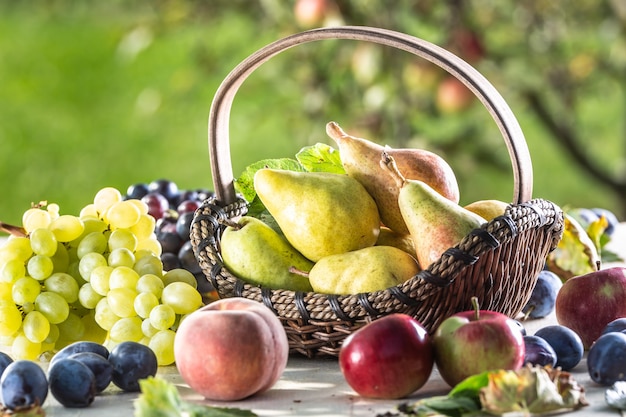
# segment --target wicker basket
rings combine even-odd
[[[532,199],[532,167],[526,143],[518,123],[505,101],[489,82],[473,68],[455,55],[426,41],[404,34],[378,28],[346,26],[311,30],[281,39],[259,50],[240,63],[225,79],[216,93],[209,115],[209,145],[215,197],[204,202],[196,213],[191,229],[191,240],[201,268],[221,297],[243,297],[261,302],[274,311],[287,332],[291,352],[311,357],[323,355],[337,356],[342,342],[350,334],[372,320],[394,313],[405,313],[413,316],[432,332],[442,320],[456,312],[471,308],[471,296],[477,296],[482,308],[498,311],[513,317],[519,313],[529,298],[548,253],[556,247],[562,235],[563,219],[562,211],[553,203],[540,199]],[[242,83],[255,69],[280,52],[300,44],[325,39],[347,39],[377,43],[410,52],[439,66],[462,81],[482,102],[496,122],[508,148],[514,175],[514,197],[505,214],[476,229],[425,270],[401,285],[376,292],[347,295],[334,295],[277,290],[250,285],[237,278],[224,267],[220,255],[220,238],[224,228],[223,222],[247,214],[247,202],[235,194],[229,144],[229,116],[235,94]]]

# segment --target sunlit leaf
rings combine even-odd
[[[327,172],[341,174],[345,173],[340,157],[339,151],[328,145],[322,143],[318,143],[314,145],[302,148],[296,155],[296,158],[305,169],[310,172]]]
[[[256,194],[254,187],[254,174],[260,169],[265,168],[280,169],[294,171],[303,171],[305,170],[301,164],[296,160],[288,158],[280,158],[278,159],[266,159],[258,161],[246,167],[239,177],[235,179],[234,185],[237,192],[241,194],[248,202],[252,202]]]

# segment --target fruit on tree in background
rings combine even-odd
[[[347,175],[324,172],[299,172],[264,168],[257,171],[254,176],[254,187],[258,196],[278,224],[290,244],[307,258],[315,262],[325,256],[351,251],[374,245],[379,234],[380,220],[376,203],[360,183]]]
[[[592,380],[598,384],[605,386],[609,386],[620,380],[626,380],[626,334],[619,332],[611,332],[600,336],[590,348],[587,357],[587,366],[589,374]]]
[[[474,95],[463,83],[453,76],[446,76],[440,83],[437,90],[436,99],[436,106],[439,111],[446,114],[457,113],[469,107],[475,99]]]
[[[548,325],[536,330],[535,335],[547,341],[552,347],[556,353],[557,361],[555,366],[560,367],[563,371],[568,371],[572,369],[582,360],[584,353],[584,349],[582,341],[576,332],[569,328],[561,325]]]
[[[264,392],[273,386],[280,377],[286,366],[289,352],[288,339],[280,321],[269,308],[258,302],[242,298],[228,298],[218,300],[188,315],[182,322],[177,331],[174,344],[174,353],[177,367],[183,380],[194,390],[208,399],[223,401],[236,401]]]
[[[427,381],[432,371],[434,360],[432,343],[429,335],[419,322],[409,315],[396,313],[384,317],[369,323],[346,338],[343,343],[339,355],[340,368],[349,385],[361,396],[371,398],[392,399],[405,397],[422,387]]]
[[[509,204],[499,200],[493,199],[488,199],[486,200],[478,200],[468,204],[464,206],[464,208],[477,214],[483,218],[487,221],[489,221],[499,216],[504,215],[506,209]]]
[[[294,7],[294,17],[297,23],[303,28],[308,29],[318,26],[321,26],[327,13],[328,5],[329,0],[296,0]]]
[[[426,268],[441,256],[444,251],[456,245],[473,230],[486,222],[483,218],[452,201],[444,197],[423,181],[405,178],[399,170],[394,158],[385,152],[383,153],[381,164],[400,189],[398,197],[398,204],[403,217],[413,239],[416,251],[417,260],[422,269]]]
[[[459,202],[459,190],[456,178],[452,169],[442,157],[430,151],[418,149],[397,149],[386,147],[365,139],[352,136],[343,131],[336,122],[329,122],[326,127],[326,132],[338,145],[343,166],[347,174],[360,182],[372,196],[377,204],[383,224],[398,233],[407,234],[409,230],[402,216],[398,203],[400,188],[393,178],[388,175],[380,164],[381,155],[384,150],[394,158],[399,169],[406,178],[424,181],[441,195],[455,203]]]
[[[626,267],[613,267],[570,278],[564,283],[557,296],[555,307],[556,316],[558,323],[570,328],[580,336],[585,349],[589,349],[592,344],[601,334],[606,325],[617,318],[626,317]]]
[[[400,284],[416,275],[420,270],[416,260],[403,250],[389,246],[372,246],[362,249],[325,257],[316,262],[309,274],[309,281],[315,292],[330,294],[355,294],[382,290]]]
[[[553,312],[555,306],[557,294],[562,286],[562,280],[554,273],[547,270],[542,270],[538,275],[536,284],[527,303],[523,308],[522,311],[526,316],[527,318],[534,319],[542,318],[547,316]]]
[[[221,237],[221,254],[225,265],[233,274],[250,283],[277,289],[284,289],[296,291],[312,291],[311,285],[305,276],[291,272],[291,266],[308,273],[314,264],[304,257],[291,246],[287,240],[262,221],[253,217],[245,216],[226,228]]]
[[[479,310],[478,300],[473,296],[474,310],[457,313],[445,319],[437,328],[433,337],[436,363],[443,380],[451,386],[454,386],[467,377],[486,371],[497,369],[516,370],[523,365],[525,350],[523,337],[518,325],[509,317],[498,312],[486,310]]]

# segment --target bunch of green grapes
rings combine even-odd
[[[63,347],[78,340],[88,340],[104,344],[110,348],[123,341],[135,341],[147,345],[155,352],[160,366],[174,363],[173,347],[175,331],[181,320],[203,304],[194,275],[184,269],[175,269],[165,272],[160,258],[161,246],[155,236],[155,219],[148,214],[148,206],[140,200],[124,198],[116,188],[106,187],[97,192],[92,203],[84,207],[78,216],[60,214],[58,205],[43,202],[25,212],[22,219],[22,233],[12,234],[0,248],[0,345],[10,347],[14,359],[41,359],[43,354],[50,356]]]

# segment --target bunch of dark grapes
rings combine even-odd
[[[203,294],[211,294],[214,289],[204,275],[194,254],[190,239],[190,228],[196,209],[201,205],[203,201],[213,196],[213,191],[206,189],[185,190],[179,188],[175,182],[167,179],[159,179],[148,183],[137,183],[128,187],[125,197],[127,199],[140,199],[149,206],[149,214],[156,219],[155,234],[162,247],[161,258],[165,272],[177,268],[184,268],[193,274],[198,282],[198,290]]]

